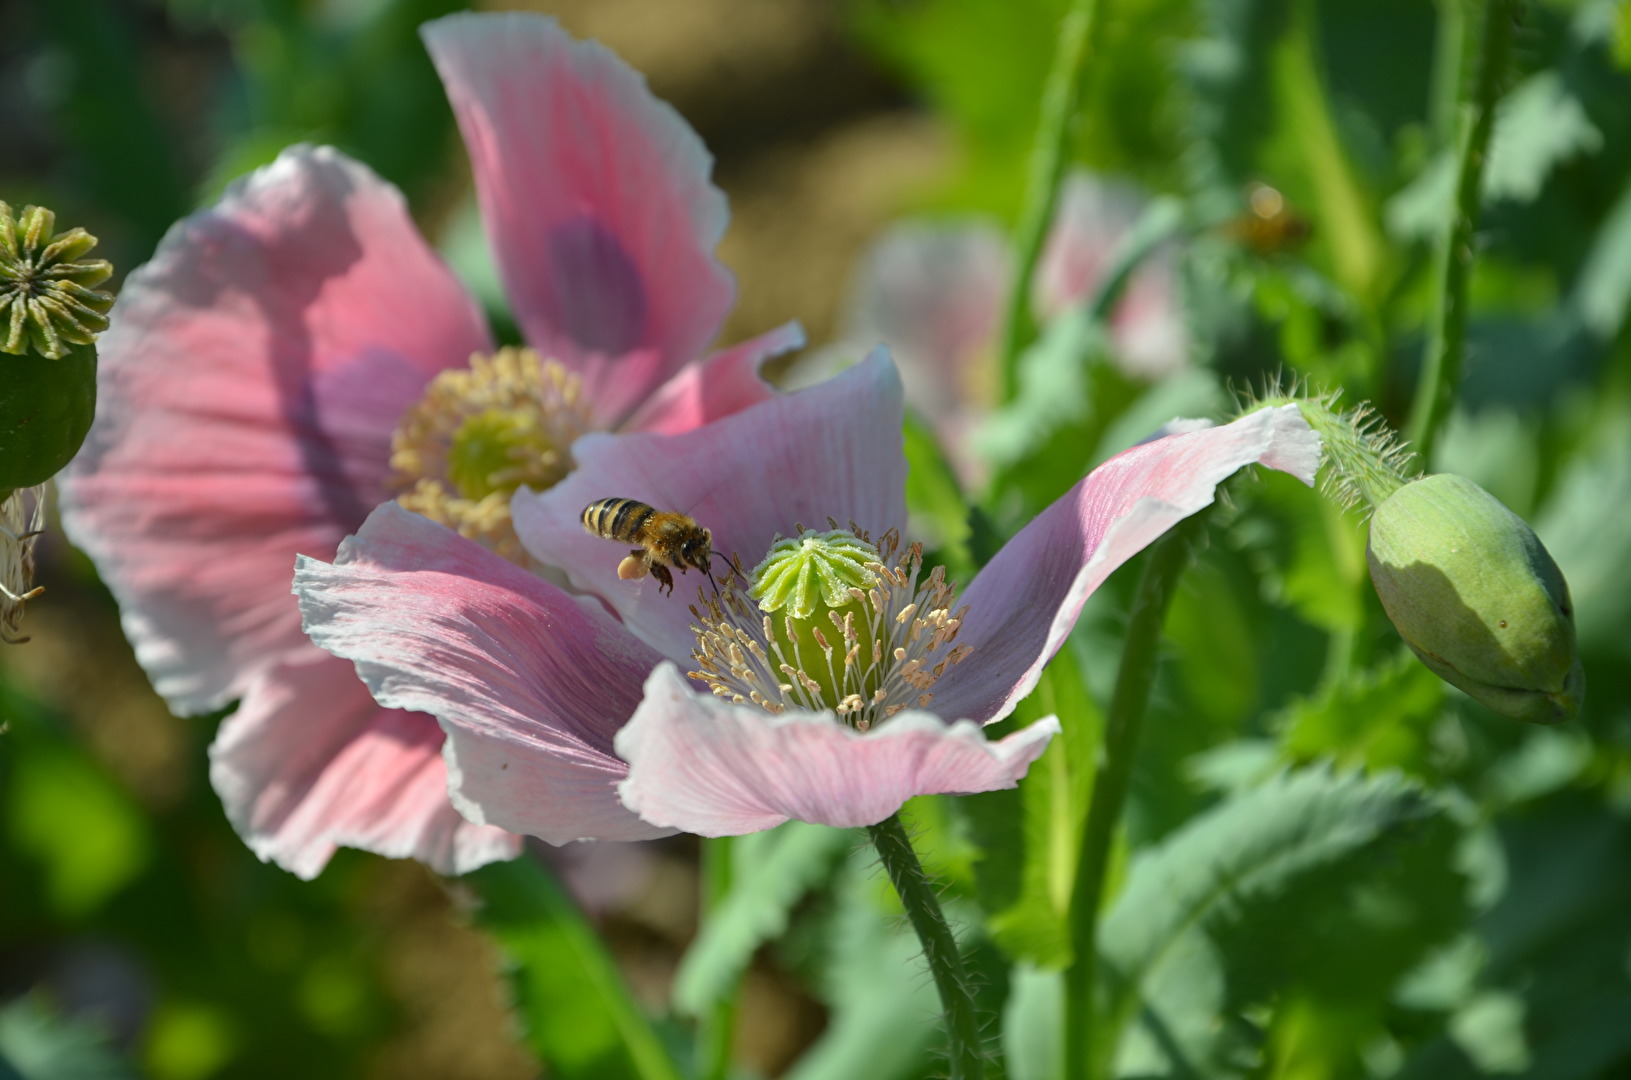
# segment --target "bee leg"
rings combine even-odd
[[[650,567],[651,574],[659,581],[659,591],[664,591],[671,596],[675,588],[672,575],[667,566],[659,563],[652,563]]]
[[[620,562],[617,570],[619,578],[623,580],[635,580],[646,576],[650,568],[642,549],[636,549]]]

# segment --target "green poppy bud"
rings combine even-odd
[[[1407,644],[1431,671],[1499,714],[1532,723],[1553,724],[1573,718],[1584,699],[1585,677],[1577,652],[1573,610],[1565,580],[1550,555],[1526,523],[1486,491],[1463,477],[1440,473],[1407,484],[1377,506],[1371,521],[1367,554],[1371,578],[1387,614]]]
[[[81,228],[55,233],[53,213],[32,205],[14,217],[11,206],[0,201],[0,495],[44,482],[67,464],[81,445],[93,418],[95,400],[96,334],[105,329],[113,295],[96,289],[113,271],[107,260],[85,258],[97,241]]]

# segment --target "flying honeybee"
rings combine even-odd
[[[712,535],[710,531],[688,515],[673,511],[660,511],[638,500],[614,497],[597,500],[582,511],[581,520],[587,532],[602,538],[637,545],[618,565],[618,576],[625,580],[640,579],[649,573],[659,581],[659,590],[672,594],[674,587],[670,566],[684,573],[690,566],[699,569],[712,580],[710,565]]]
[[[1259,254],[1267,256],[1295,249],[1307,241],[1312,231],[1312,223],[1290,206],[1280,191],[1266,184],[1255,182],[1247,190],[1249,210],[1227,224],[1224,231]]]

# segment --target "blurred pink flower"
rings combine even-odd
[[[1294,407],[1259,411],[1226,426],[1193,430],[1136,446],[1099,467],[1013,538],[968,585],[954,636],[936,618],[957,605],[933,573],[921,588],[893,589],[894,599],[924,601],[897,619],[892,606],[870,632],[895,635],[874,657],[911,658],[875,685],[893,687],[843,724],[835,712],[798,707],[793,685],[766,688],[780,712],[699,692],[684,673],[698,669],[699,626],[716,618],[704,583],[697,607],[659,593],[654,582],[618,579],[619,547],[581,530],[578,512],[610,493],[689,511],[712,530],[717,562],[734,554],[749,567],[781,536],[798,536],[799,522],[852,521],[876,537],[905,526],[902,386],[882,349],[825,384],[761,403],[691,433],[586,437],[577,447],[579,469],[548,492],[518,491],[513,502],[517,530],[530,551],[549,558],[584,595],[573,596],[398,506],[381,506],[331,563],[302,558],[295,581],[308,632],[317,644],[354,662],[382,706],[432,712],[446,732],[453,801],[472,820],[561,842],[623,832],[631,811],[653,825],[716,836],[766,829],[791,818],[840,826],[875,824],[916,794],[991,790],[1016,784],[1059,726],[1052,717],[991,743],[980,728],[1009,714],[1065,640],[1087,597],[1114,569],[1181,519],[1212,502],[1216,484],[1246,463],[1260,462],[1311,481],[1319,444]],[[762,621],[754,609],[733,640],[750,652]]]
[[[799,369],[815,379],[880,341],[889,345],[899,365],[908,403],[930,423],[965,482],[978,483],[984,472],[969,444],[977,428],[998,402],[996,347],[1014,266],[1007,239],[995,222],[972,219],[945,223],[910,221],[893,226],[874,243],[859,268],[840,336],[844,343],[802,362]],[[1094,297],[1111,267],[1111,261],[1142,209],[1142,198],[1129,186],[1076,172],[1066,178],[1039,264],[1032,296],[1033,312],[1044,324]],[[1111,316],[1110,335],[1116,361],[1128,375],[1154,381],[1186,366],[1189,340],[1179,305],[1171,250],[1159,249],[1132,274]]]
[[[456,15],[422,30],[464,135],[490,241],[516,318],[536,353],[498,353],[478,307],[416,232],[399,191],[332,148],[298,147],[232,186],[215,206],[180,222],[126,284],[101,347],[99,417],[64,482],[65,525],[113,590],[138,658],[174,711],[197,714],[239,701],[211,748],[212,779],[233,824],[256,853],[306,878],[318,874],[338,845],[420,860],[455,874],[518,852],[518,837],[464,820],[448,800],[442,732],[430,717],[377,705],[349,668],[307,641],[288,590],[296,553],[329,557],[377,506],[398,495],[502,549],[509,542],[508,493],[520,481],[543,486],[571,467],[570,441],[585,429],[683,431],[772,395],[757,373],[762,360],[803,343],[795,323],[694,365],[734,302],[734,281],[713,253],[728,220],[724,196],[710,183],[711,157],[677,113],[649,93],[642,78],[596,42],[575,42],[551,20],[533,15]],[[631,817],[605,835],[638,839],[658,832]]]

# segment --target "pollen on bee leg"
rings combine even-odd
[[[618,563],[617,573],[621,580],[633,580],[642,578],[648,575],[650,569],[642,554],[638,552],[633,552]]]

